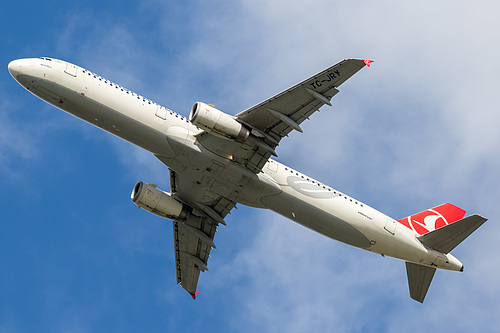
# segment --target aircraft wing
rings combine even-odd
[[[339,91],[336,89],[344,82],[366,65],[371,61],[356,59],[347,59],[336,64],[284,91],[236,115],[236,119],[249,126],[258,133],[259,133],[268,141],[270,145],[276,146],[280,140],[293,130],[302,131],[300,124],[321,108],[324,104],[331,105],[330,101]]]
[[[250,129],[252,134],[246,142],[231,141],[206,133],[202,133],[196,137],[203,146],[212,151],[230,158],[233,162],[238,163],[255,173],[259,173],[271,155],[276,155],[275,150],[282,138],[286,136],[293,130],[302,131],[300,124],[326,104],[331,105],[330,99],[338,92],[337,87],[339,86],[366,65],[370,65],[371,61],[355,59],[346,59],[330,67],[294,86],[240,113],[236,115],[235,119]]]
[[[174,240],[176,267],[177,282],[195,298],[200,271],[208,270],[208,260],[211,249],[216,247],[213,241],[219,223],[225,224],[223,218],[235,207],[236,203],[225,198],[219,195],[214,196],[212,191],[208,197],[205,189],[202,189],[199,184],[170,170],[171,184],[171,192],[176,198],[193,207],[193,212],[189,215],[185,221],[173,221]]]

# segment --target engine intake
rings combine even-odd
[[[150,212],[161,217],[180,221],[185,220],[190,211],[190,207],[174,199],[171,194],[157,189],[156,185],[149,184],[142,182],[138,182],[135,186],[131,194],[131,200],[139,207],[145,209]]]
[[[190,122],[199,128],[207,132],[227,138],[232,138],[244,141],[249,137],[250,131],[233,117],[211,106],[201,102],[198,102],[194,104],[189,117]]]

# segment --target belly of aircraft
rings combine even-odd
[[[306,202],[297,197],[285,192],[283,192],[278,195],[265,196],[261,198],[262,203],[269,209],[278,213],[308,228],[316,231],[326,236],[331,238],[353,246],[366,249],[370,247],[370,240],[362,233],[350,224],[329,212],[320,209],[316,206]]]

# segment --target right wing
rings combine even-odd
[[[232,201],[203,188],[193,180],[178,174],[171,170],[170,172],[171,180],[171,192],[173,196],[193,208],[193,210],[184,221],[173,221],[175,255],[176,261],[176,268],[177,282],[195,298],[200,272],[208,270],[208,261],[211,249],[215,247],[214,238],[218,225],[221,223],[225,225],[224,218],[236,204]]]

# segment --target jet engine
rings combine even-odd
[[[193,107],[190,114],[189,119],[191,123],[209,133],[227,138],[232,138],[244,141],[249,137],[250,131],[233,117],[211,106],[201,102],[197,102]]]
[[[190,207],[178,201],[168,193],[157,189],[156,185],[149,184],[142,182],[138,182],[135,186],[131,194],[131,200],[139,207],[145,209],[150,212],[161,217],[176,220],[185,220],[190,210]]]

